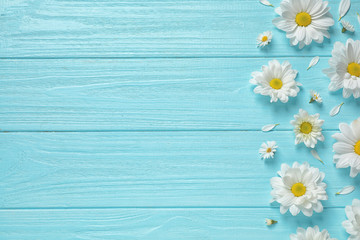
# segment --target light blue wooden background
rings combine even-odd
[[[347,235],[340,224],[345,219],[344,206],[350,204],[353,198],[360,198],[359,178],[350,179],[348,170],[336,170],[332,163],[332,134],[337,131],[339,122],[350,122],[360,116],[360,100],[343,99],[340,93],[328,93],[328,80],[320,71],[326,67],[335,40],[345,42],[348,37],[357,38],[360,27],[356,19],[356,12],[360,10],[360,0],[352,0],[352,8],[345,18],[355,24],[356,34],[342,34],[338,22],[331,30],[332,38],[321,45],[313,45],[301,51],[289,46],[285,34],[273,28],[271,21],[275,16],[273,9],[260,5],[257,0],[62,0],[0,0],[0,240],[149,239],[153,240],[184,239],[285,239],[300,226],[304,227],[316,225],[328,229],[333,238],[346,239]],[[325,211],[310,218],[302,216],[281,215],[277,206],[269,204],[270,196],[269,178],[274,177],[282,162],[290,164],[295,161],[307,161],[327,174],[325,180],[328,185],[329,200],[325,202]],[[268,98],[254,95],[248,82],[251,73],[273,58],[290,61],[299,72],[298,81],[304,84],[298,97],[285,104],[270,104]],[[313,158],[304,146],[294,146],[294,137],[289,122],[301,107],[312,113],[319,112],[326,121],[324,127],[325,143],[320,143],[317,150],[327,164],[322,165]],[[267,140],[276,140],[280,147],[275,159],[265,162],[259,159],[257,152],[260,144]],[[273,30],[274,38],[269,49],[257,50],[255,39],[264,30]],[[318,90],[324,98],[324,105],[308,104],[310,89]],[[358,189],[348,196],[334,196],[335,192],[351,183]],[[345,102],[340,115],[330,119],[329,109],[343,101]],[[280,123],[276,131],[262,134],[261,127],[270,123]],[[319,65],[306,72],[309,61],[316,55],[322,56]],[[278,224],[269,228],[264,223],[265,217],[279,220]],[[336,19],[339,1],[331,0],[330,5]],[[279,0],[273,0],[274,5],[279,5]]]

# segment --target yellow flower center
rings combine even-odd
[[[360,64],[353,62],[354,63],[350,63],[347,68],[349,74],[354,76],[359,77],[360,75]]]
[[[272,88],[278,90],[282,88],[283,84],[283,83],[280,79],[276,78],[272,79],[269,83]]]
[[[303,134],[307,134],[311,133],[312,129],[312,125],[308,122],[303,122],[300,126],[300,132],[305,133]]]
[[[300,183],[295,183],[291,188],[291,192],[297,197],[303,196],[306,192],[306,188],[303,184],[299,182]]]
[[[311,16],[307,13],[305,12],[301,12],[297,14],[295,20],[298,25],[298,26],[302,26],[305,27],[311,24],[312,20]]]
[[[267,148],[266,152],[269,153],[273,150],[271,148]]]
[[[264,42],[268,40],[268,37],[267,36],[263,36],[262,38],[262,42]]]
[[[360,155],[360,140],[355,144],[354,149],[355,153],[359,155]]]

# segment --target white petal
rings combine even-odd
[[[268,124],[270,125],[266,125],[262,127],[262,131],[265,132],[271,131],[272,130],[277,126],[280,124]]]
[[[266,5],[264,6],[269,6],[273,7],[273,5],[267,0],[259,0],[261,4]]]
[[[357,12],[357,18],[360,25],[360,14],[358,13]]]
[[[344,195],[352,193],[355,189],[355,187],[351,185],[349,186],[347,186],[342,189],[338,192],[337,191],[336,195]]]
[[[339,113],[341,108],[344,103],[342,103],[338,105],[333,108],[330,112],[330,116],[332,117],[338,114]]]
[[[339,20],[340,22],[341,18],[345,16],[349,9],[351,4],[351,1],[349,0],[341,0],[339,7]]]
[[[324,164],[323,160],[322,160],[315,149],[312,149],[311,152],[312,156],[316,159],[318,160],[323,164]]]
[[[319,61],[320,57],[319,59],[319,56],[315,56],[310,62],[310,63],[307,69],[308,70],[312,67],[316,65]]]

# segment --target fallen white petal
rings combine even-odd
[[[330,116],[332,117],[338,114],[339,113],[341,108],[344,103],[342,103],[338,105],[333,108],[330,112]]]
[[[338,192],[337,191],[336,195],[344,195],[352,193],[355,189],[355,187],[351,185],[349,186],[347,186],[342,189]]]
[[[272,130],[277,126],[280,124],[268,124],[270,125],[266,125],[262,127],[262,131],[265,132],[271,131]]]
[[[312,149],[311,152],[312,156],[316,159],[318,160],[323,164],[324,164],[323,160],[322,160],[315,149]]]
[[[319,56],[315,56],[310,62],[310,63],[307,69],[308,70],[312,67],[316,65],[319,61],[320,57],[319,59]]]
[[[344,17],[350,8],[351,2],[350,0],[341,0],[339,7],[339,22],[343,16]]]
[[[360,14],[358,13],[357,12],[357,18],[360,25]]]
[[[273,5],[267,0],[259,0],[261,4],[266,5],[264,6],[269,6],[273,7]]]

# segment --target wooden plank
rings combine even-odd
[[[65,60],[0,60],[0,129],[4,131],[27,131],[128,130],[259,130],[264,125],[271,123],[281,123],[278,129],[287,130],[292,128],[289,122],[301,107],[312,113],[319,112],[325,121],[324,129],[337,129],[339,121],[350,122],[360,116],[360,101],[352,98],[344,100],[339,92],[334,94],[327,91],[329,79],[320,71],[328,66],[327,58],[321,58],[320,63],[310,71],[305,70],[311,58],[287,58],[300,73],[297,80],[304,85],[297,98],[290,100],[287,104],[277,103],[270,104],[269,97],[255,95],[249,81],[252,71],[260,70],[262,65],[267,63],[269,59],[231,59],[227,58],[215,59],[169,59],[101,60],[75,59]],[[312,89],[318,90],[325,100],[323,104],[309,104],[309,91]],[[343,101],[345,102],[340,115],[333,118],[329,116],[329,110]],[[287,60],[280,57],[280,61]]]
[[[186,1],[182,0],[144,1],[133,0],[123,1],[111,1],[75,0],[71,1],[57,0],[3,0],[0,9],[0,57],[44,57],[48,58],[59,57],[160,57],[249,56],[310,56],[319,55],[326,56],[330,55],[330,49],[335,41],[345,41],[349,37],[358,38],[357,33],[350,35],[341,33],[341,26],[337,22],[331,30],[331,40],[325,40],[323,45],[315,44],[301,51],[294,47],[290,47],[284,32],[279,31],[273,26],[272,21],[276,16],[273,8],[261,5],[258,1],[250,0],[196,0]],[[256,38],[258,34],[267,30],[274,30],[274,39],[271,47],[263,51],[256,49]],[[345,18],[356,25],[356,12],[360,7],[360,1],[352,1],[352,8]],[[330,1],[331,11],[336,20],[338,17],[338,1]],[[274,5],[278,6],[279,2],[274,1]]]
[[[160,240],[164,239],[207,239],[211,240],[218,239],[227,239],[232,240],[245,239],[288,239],[289,234],[296,232],[297,227],[305,227],[317,225],[322,229],[326,228],[333,238],[346,239],[348,236],[340,223],[345,220],[345,213],[343,208],[325,209],[321,215],[315,215],[311,218],[301,216],[293,217],[288,214],[282,216],[277,209],[244,209],[240,208],[226,209],[108,209],[30,210],[0,210],[0,239],[5,240],[31,240],[35,239],[39,240],[58,239],[66,240],[81,239],[98,239],[107,240],[130,239],[139,239],[143,240],[154,239]],[[264,225],[264,218],[276,218],[280,222],[271,228]]]
[[[308,149],[303,146],[293,146],[294,137],[291,132],[275,132],[267,134],[259,132],[198,132],[130,132],[56,133],[2,133],[0,143],[0,177],[0,208],[89,207],[228,207],[236,206],[247,207],[268,207],[270,198],[270,178],[275,176],[283,162],[290,164],[295,161],[302,162],[306,161],[326,172],[329,200],[324,202],[325,206],[344,206],[354,198],[360,198],[359,190],[347,196],[334,196],[337,191],[347,185],[358,185],[357,180],[349,178],[349,170],[338,170],[332,164],[332,151],[331,146],[334,141],[330,137],[334,132],[325,132],[326,144],[318,145],[318,152],[327,164],[323,165],[312,157]],[[258,149],[262,142],[268,140],[278,141],[279,149],[275,160],[263,161],[258,156]]]

